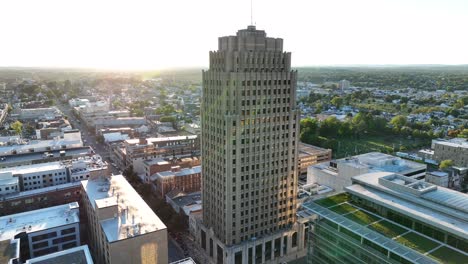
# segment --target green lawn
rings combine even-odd
[[[345,202],[349,200],[349,194],[347,193],[340,193],[340,194],[317,200],[314,202],[324,207],[329,207]]]
[[[369,226],[369,228],[370,228],[390,238],[392,238],[406,232],[407,230],[385,220],[383,220]]]
[[[345,215],[343,215],[351,220],[363,225],[367,225],[378,220],[379,220],[379,218],[363,211],[358,211],[356,212]]]
[[[420,235],[414,232],[411,232],[407,234],[400,237],[396,239],[396,241],[408,247],[421,252],[424,253],[433,249],[437,246],[439,245],[439,244]]]
[[[398,151],[401,145],[407,147],[408,149],[417,148],[416,146],[420,146],[425,145],[430,146],[430,140],[414,139],[408,139],[407,137],[401,136],[390,135],[386,136],[370,136],[363,134],[360,139],[350,138],[342,139],[338,139],[339,143],[339,148],[333,151],[335,151],[336,158],[342,158],[351,155],[355,155],[374,151],[386,153],[392,153]]]
[[[442,247],[429,254],[429,256],[434,258],[443,263],[451,264],[468,263],[468,256],[461,253],[457,251],[451,249],[445,246]]]
[[[343,203],[345,204],[341,204],[327,209],[329,209],[339,214],[342,214],[351,212],[356,210],[358,209],[346,203]]]

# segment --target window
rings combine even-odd
[[[65,235],[73,233],[75,233],[75,227],[71,227],[73,228],[69,228],[67,229],[61,230],[61,235]]]

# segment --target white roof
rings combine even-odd
[[[24,232],[31,233],[71,224],[75,223],[79,223],[79,206],[77,202],[72,203],[26,212],[0,217],[0,241],[13,238],[17,233]]]
[[[158,177],[166,177],[181,176],[185,176],[193,174],[201,173],[201,166],[196,166],[192,168],[185,168],[180,170],[180,171],[175,172],[168,170],[170,171],[165,171],[156,173]]]
[[[148,138],[145,140],[149,143],[148,144],[156,142],[174,141],[181,140],[192,139],[196,139],[197,137],[197,135],[190,135],[186,136],[180,136],[166,137]],[[137,138],[135,139],[129,139],[125,141],[130,144],[135,144],[139,143],[139,139]]]
[[[0,169],[0,173],[6,172],[10,172],[14,175],[21,174],[26,174],[40,172],[49,171],[54,170],[65,169],[65,166],[61,164],[61,163],[57,161],[58,162],[41,163],[29,165],[6,168]]]
[[[114,133],[109,133],[103,134],[103,135],[105,142],[109,142],[122,141],[127,139],[130,137],[126,134],[122,134],[121,132],[112,132]]]
[[[108,241],[112,242],[151,232],[155,232],[159,230],[166,229],[165,225],[122,175],[117,175],[106,179],[86,180],[81,183],[94,209],[118,205],[118,213],[115,217],[104,220],[100,222]]]
[[[440,144],[448,146],[455,147],[468,148],[468,140],[463,138],[455,138],[448,140],[440,139],[434,140],[432,141],[436,144]]]

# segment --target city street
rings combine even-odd
[[[86,146],[91,146],[95,152],[97,154],[104,158],[108,156],[108,153],[104,146],[96,141],[96,138],[93,133],[89,133],[85,125],[82,124],[75,116],[72,112],[71,107],[65,104],[59,103],[58,102],[57,107],[62,113],[67,116],[68,119],[73,128],[80,130],[83,140],[83,144]],[[169,261],[172,262],[185,258],[187,255],[173,238],[169,236],[168,243],[168,249]],[[110,167],[114,175],[123,173],[119,169],[112,165],[112,161],[107,160]]]

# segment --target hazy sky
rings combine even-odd
[[[158,0],[146,1],[130,0],[126,1],[82,0],[0,0],[0,66],[35,66],[140,69],[175,67],[208,66],[208,51],[217,49],[217,36],[231,35],[250,24],[250,0]],[[293,52],[293,66],[329,64],[468,64],[468,0],[263,0],[253,0],[254,22],[258,28],[266,30],[268,36],[283,38],[285,50]]]

